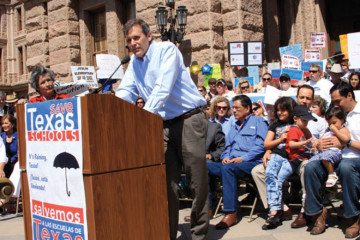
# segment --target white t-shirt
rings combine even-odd
[[[321,79],[317,81],[315,81],[311,80],[305,83],[305,84],[309,85],[313,87],[315,92],[315,95],[319,95],[321,97],[326,100],[328,105],[331,103],[330,89],[332,88],[333,84],[331,81],[325,79]]]
[[[348,113],[346,120],[346,127],[350,132],[351,140],[358,141],[360,141],[360,102],[358,102],[355,107],[352,111]],[[360,158],[360,151],[353,148],[347,148],[347,147],[343,149],[342,153],[342,157],[345,158]]]

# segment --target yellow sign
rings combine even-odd
[[[345,35],[339,35],[341,50],[341,52],[345,55],[344,58],[344,59],[348,59],[348,47],[347,34],[343,34]]]
[[[209,75],[205,75],[204,78],[204,85],[207,89],[208,87],[208,80],[211,78],[213,78],[217,80],[221,78],[222,78],[222,73],[220,64],[209,64],[211,65],[213,69],[212,70],[212,74]]]

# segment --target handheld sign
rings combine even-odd
[[[99,79],[108,79],[112,74],[114,75],[110,78],[113,79],[122,79],[124,75],[124,71],[122,67],[118,68],[118,70],[117,71],[116,69],[121,63],[121,62],[118,56],[110,54],[97,54],[96,57],[96,63],[98,68],[97,73],[98,80]],[[116,72],[114,74],[115,69],[116,70]]]
[[[90,87],[93,88],[97,88],[98,86],[97,78],[96,77],[95,68],[92,66],[71,66],[72,76],[73,76],[73,80],[75,83],[80,82],[78,83],[86,84]]]

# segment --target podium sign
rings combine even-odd
[[[25,108],[26,120],[25,126],[26,144],[27,153],[26,156],[26,165],[30,196],[32,231],[32,239],[56,239],[55,235],[61,239],[75,239],[80,240],[87,239],[87,227],[85,197],[84,184],[82,173],[83,166],[80,101],[76,98],[71,98],[54,101],[48,101],[43,103],[27,104]]]

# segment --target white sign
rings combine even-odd
[[[80,96],[84,95],[88,93],[88,85],[85,83],[79,82],[73,83],[73,82],[71,83],[61,83],[58,85],[54,85],[54,88],[57,93],[62,94],[67,94],[74,97],[75,96]]]
[[[297,69],[299,70],[301,67],[300,62],[298,58],[294,56],[284,54],[284,55],[281,56],[281,62],[282,68]]]
[[[26,104],[25,107],[26,167],[29,187],[29,195],[32,232],[33,232],[32,239],[36,240],[46,232],[49,237],[46,239],[56,239],[55,236],[59,239],[74,239],[83,240],[88,239],[85,193],[83,178],[82,129],[81,122],[80,99],[76,98],[70,98],[53,101],[48,101],[40,103]]]
[[[243,54],[244,52],[244,43],[230,43],[230,54]]]
[[[277,99],[278,99],[285,96],[295,98],[297,92],[296,88],[291,88],[287,91],[283,91],[269,85],[266,88],[265,92],[266,92],[264,100],[264,103],[267,104],[274,105]]]
[[[108,79],[112,75],[111,79],[122,79],[124,75],[124,70],[122,66],[118,67],[121,63],[121,62],[118,56],[110,54],[97,54],[96,57],[96,63],[98,67],[97,74],[98,79]]]
[[[261,65],[262,63],[262,54],[250,54],[249,52],[248,57],[248,65]]]
[[[320,61],[322,60],[321,55],[321,53],[319,49],[305,49],[304,60],[305,62],[309,62]]]
[[[310,47],[313,48],[325,48],[326,46],[326,36],[325,32],[311,32],[310,35]]]
[[[349,63],[350,63],[349,67],[352,69],[356,69],[360,68],[360,32],[355,33],[347,34],[348,48]]]
[[[271,62],[273,63],[268,63],[267,66],[268,71],[270,74],[272,70],[278,69],[282,68],[280,66],[280,62]]]
[[[244,55],[242,54],[238,54],[240,55],[230,55],[230,65],[233,66],[237,66],[235,65],[242,66],[244,65]]]
[[[77,82],[81,83],[84,83],[88,85],[89,87],[93,88],[97,88],[98,86],[97,78],[96,77],[95,68],[92,66],[71,66],[72,76],[73,76],[73,80],[76,84]]]
[[[257,53],[261,55],[262,53],[262,42],[248,42],[248,53]]]

